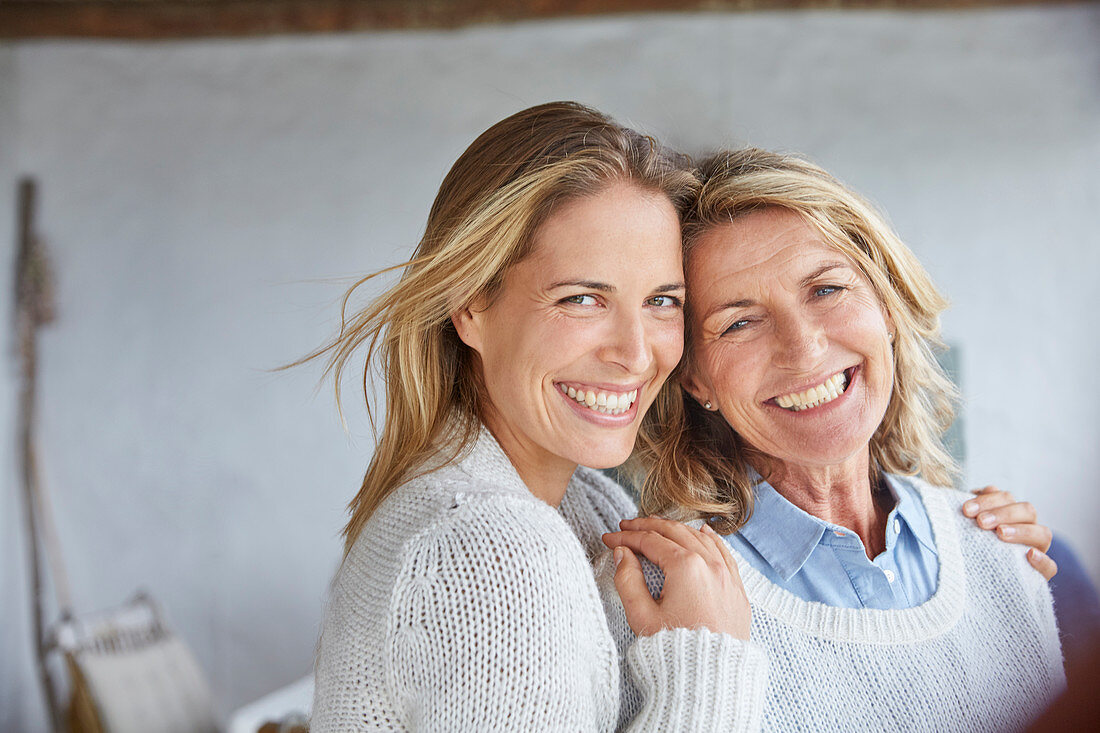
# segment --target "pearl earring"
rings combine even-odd
[[[710,401],[706,401],[703,406],[707,410],[711,410],[712,408],[712,404]]]

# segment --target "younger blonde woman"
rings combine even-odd
[[[581,105],[557,102],[525,110],[491,127],[458,159],[440,188],[418,250],[397,284],[347,321],[337,339],[322,351],[337,378],[360,346],[385,379],[386,399],[382,433],[346,529],[347,547],[324,619],[316,668],[312,731],[399,730],[611,730],[619,718],[619,654],[609,632],[589,563],[603,548],[599,538],[636,512],[623,489],[589,467],[614,467],[628,458],[648,407],[668,394],[661,389],[683,351],[683,281],[678,214],[694,193],[695,180],[679,161],[652,141]],[[764,655],[748,641],[748,607],[731,557],[715,534],[655,519],[647,554],[669,578],[659,602],[649,597],[632,555],[619,579],[638,640],[623,652],[644,701],[628,723],[643,730],[752,729],[758,722],[765,678]]]

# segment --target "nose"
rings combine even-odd
[[[827,350],[827,338],[824,328],[812,319],[801,316],[785,316],[776,319],[775,336],[777,345],[775,359],[776,365],[798,371],[810,371],[819,365]]]
[[[610,330],[605,335],[604,342],[599,352],[600,359],[606,362],[618,365],[626,372],[632,375],[642,375],[648,371],[653,360],[652,347],[642,312],[619,312],[618,317],[609,319]]]

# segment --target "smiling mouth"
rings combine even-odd
[[[817,386],[811,387],[801,392],[786,394],[778,396],[772,399],[778,406],[789,411],[797,412],[817,407],[836,399],[845,392],[850,383],[853,367],[833,375]]]
[[[630,410],[637,398],[638,389],[634,389],[628,392],[618,392],[578,388],[559,383],[558,386],[562,393],[582,406],[598,413],[612,415],[620,415]]]

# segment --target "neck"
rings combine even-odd
[[[806,466],[780,461],[769,461],[757,469],[780,495],[804,511],[827,522],[852,530],[861,539],[868,557],[872,559],[885,550],[885,528],[889,510],[880,499],[881,492],[876,491],[870,480],[868,452],[840,464],[828,466]]]
[[[551,506],[558,507],[563,497],[569,482],[578,465],[551,453],[522,439],[498,420],[493,420],[490,415],[482,421],[492,434],[530,492],[535,496]]]

